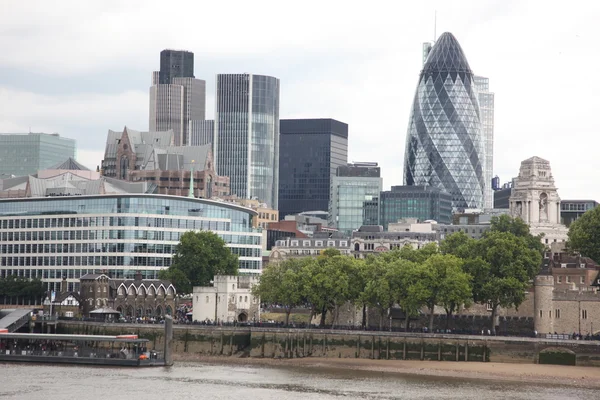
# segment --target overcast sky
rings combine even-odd
[[[517,175],[521,161],[535,155],[549,160],[561,199],[600,199],[600,159],[597,155],[600,142],[600,101],[599,2],[573,0],[553,5],[546,1],[507,0],[423,1],[418,2],[382,1],[359,2],[323,0],[287,1],[94,1],[0,0],[0,132],[55,132],[77,140],[79,161],[93,169],[101,162],[108,129],[119,130],[125,126],[147,131],[151,72],[159,69],[159,52],[165,48],[185,49],[195,53],[195,77],[207,80],[207,118],[213,118],[215,73],[247,73],[272,75],[281,79],[281,118],[334,118],[349,124],[349,161],[378,161],[382,167],[385,187],[402,184],[404,149],[410,109],[421,66],[422,42],[434,39],[434,14],[437,9],[437,34],[452,32],[460,43],[475,74],[490,77],[490,90],[495,92],[495,152],[494,172],[503,183]]]

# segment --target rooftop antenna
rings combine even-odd
[[[436,31],[437,25],[437,10],[435,10],[434,13],[434,35],[433,39],[434,43],[437,37]]]

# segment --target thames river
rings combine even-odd
[[[193,362],[178,362],[173,367],[148,368],[144,369],[18,364],[0,364],[0,399],[37,399],[50,400],[81,399],[86,400],[103,399],[207,399],[275,399],[279,400],[300,399],[446,399],[545,399],[599,399],[600,395],[597,390],[520,383],[459,380],[452,378],[405,376],[362,371],[316,368],[308,368],[218,365]]]

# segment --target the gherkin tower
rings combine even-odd
[[[410,117],[405,152],[404,185],[434,186],[451,194],[453,209],[476,208],[483,208],[485,150],[481,129],[479,104],[473,75],[463,51],[455,37],[450,33],[444,33],[436,42],[429,55],[420,75]]]

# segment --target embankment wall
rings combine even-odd
[[[317,357],[428,360],[465,361],[523,363],[538,363],[540,352],[564,353],[572,355],[577,365],[600,366],[600,341],[586,341],[463,335],[455,335],[306,329],[287,329],[201,326],[197,325],[174,325],[172,347],[174,354],[276,358]],[[60,321],[56,333],[107,335],[134,334],[150,340],[150,347],[161,351],[164,346],[164,326],[149,324],[110,324],[70,321]]]

